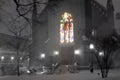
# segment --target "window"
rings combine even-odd
[[[60,25],[60,43],[73,43],[74,41],[74,31],[73,26],[74,28],[73,22],[73,18],[71,14],[66,12],[61,16]]]

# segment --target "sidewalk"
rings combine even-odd
[[[120,80],[120,72],[116,70],[117,71],[111,71],[109,74],[108,78],[106,79],[102,79],[100,75],[96,74],[100,71],[96,71],[92,74],[91,75],[90,71],[86,70],[87,71],[81,71],[78,73],[70,74],[72,73],[61,74],[47,75],[23,75],[19,77],[15,76],[6,76],[0,77],[0,80]]]

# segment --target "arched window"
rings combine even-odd
[[[71,14],[66,12],[61,16],[60,25],[60,43],[73,43],[74,41],[74,31],[73,27],[74,27],[73,23],[73,19]]]

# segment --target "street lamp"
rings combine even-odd
[[[20,61],[21,60],[24,58],[20,57]]]
[[[59,51],[55,51],[53,52],[53,56],[54,62],[52,63],[56,63],[54,64],[58,63]]]
[[[80,55],[81,53],[82,52],[78,49],[79,50],[75,50],[74,53],[76,55]]]
[[[90,44],[89,48],[92,50],[95,48],[94,45],[95,44]]]
[[[80,49],[76,49],[74,52],[74,59],[76,64],[79,56],[80,54],[81,56],[81,50]]]
[[[54,54],[56,56],[60,55],[59,54],[59,51],[54,51],[53,55]]]
[[[46,56],[43,52],[40,56],[41,59],[44,59]]]
[[[41,53],[43,54],[40,54],[40,58],[42,62],[42,65],[46,64],[45,63],[45,57],[46,57],[45,53]]]
[[[12,55],[11,60],[14,60],[14,56],[13,57]]]
[[[102,50],[100,53],[99,51],[99,56],[104,56],[104,52]]]
[[[80,49],[76,49],[74,52],[74,66],[76,71],[77,67],[78,61],[80,54],[81,56],[81,50]]]
[[[91,51],[91,57],[90,55],[91,60],[90,67],[90,72],[93,73],[93,55]],[[95,48],[94,44],[91,43],[89,46],[90,50],[94,50]]]
[[[1,60],[4,60],[6,58],[3,56],[1,56]]]

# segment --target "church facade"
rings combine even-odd
[[[58,5],[58,7],[56,11],[56,15],[50,13],[49,15],[50,15],[48,19],[49,21],[47,22],[49,22],[48,26],[50,27],[48,27],[49,33],[49,37],[50,39],[48,43],[48,50],[50,55],[53,55],[54,53],[54,51],[58,51],[60,56],[60,58],[59,58],[61,63],[66,64],[64,63],[68,64],[72,63],[74,59],[74,50],[79,48],[82,47],[80,42],[80,37],[81,36],[77,35],[82,33],[78,33],[80,29],[86,28],[85,27],[85,15],[84,11],[85,9],[84,0],[74,1],[75,0],[70,0],[68,1],[66,0],[62,2]],[[52,30],[51,28],[52,25]],[[76,45],[77,44],[79,45]]]
[[[90,0],[86,1],[86,6],[87,4],[86,9],[86,36],[90,38],[94,38],[92,37],[102,39],[114,33],[115,32],[114,21],[114,7],[112,1],[113,0],[107,0],[107,2],[106,6],[103,6],[100,4],[95,0]]]
[[[68,0],[63,0],[59,5],[58,3],[55,13],[52,12],[47,10],[47,5],[46,8],[41,13],[39,18],[42,19],[43,23],[41,24],[37,24],[33,31],[35,36],[33,36],[33,42],[32,53],[31,53],[34,59],[40,60],[40,55],[44,53],[46,56],[46,62],[53,61],[53,59],[52,60],[49,58],[53,58],[56,57],[54,54],[54,52],[58,52],[59,54],[57,57],[57,61],[62,64],[73,64],[76,60],[80,65],[84,66],[88,66],[90,63],[90,55],[89,46],[90,42],[89,41],[85,42],[84,39],[84,37],[90,38],[91,39],[98,38],[100,39],[105,37],[113,33],[114,31],[114,9],[112,4],[112,0],[108,0],[107,5],[107,7],[104,7],[101,5],[95,0],[72,0],[66,1]],[[35,62],[34,60],[31,62]],[[45,23],[43,22],[46,21]],[[109,27],[109,32],[108,30]]]

